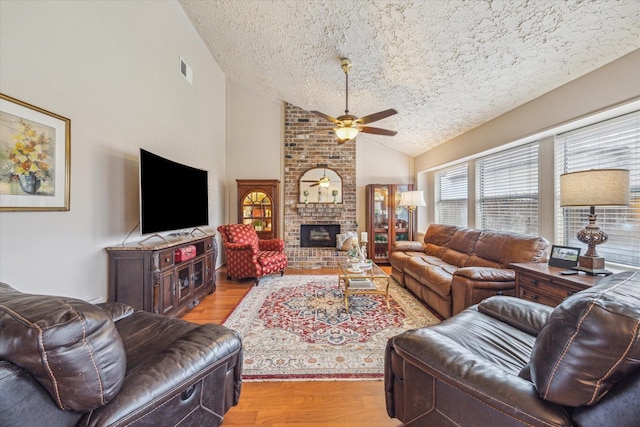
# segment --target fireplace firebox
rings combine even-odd
[[[336,237],[340,232],[340,224],[302,224],[300,232],[300,247],[336,247],[337,242]]]

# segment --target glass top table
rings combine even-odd
[[[371,261],[360,264],[358,270],[351,269],[352,263],[345,261],[339,261],[338,284],[343,290],[346,312],[349,313],[348,299],[351,294],[374,294],[385,295],[387,309],[389,309],[389,290],[390,278],[379,266]]]

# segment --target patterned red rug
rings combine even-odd
[[[243,381],[342,380],[379,379],[383,374],[385,346],[389,338],[405,330],[439,323],[438,319],[421,305],[404,289],[391,280],[389,311],[383,295],[351,295],[349,301],[349,314],[345,309],[343,295],[336,276],[291,276],[261,278],[260,285],[252,289],[223,324],[237,331],[242,337],[244,353]]]

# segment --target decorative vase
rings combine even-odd
[[[20,186],[25,193],[30,194],[36,194],[41,184],[41,179],[37,178],[35,174],[29,174],[27,175],[18,175],[18,181]]]

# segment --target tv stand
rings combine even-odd
[[[106,248],[108,254],[109,288],[109,301],[121,302],[138,309],[174,317],[178,317],[197,305],[204,296],[214,292],[216,288],[215,264],[218,250],[215,234],[199,230],[205,235],[200,237],[183,236],[174,240],[168,240],[161,236],[163,242],[156,245],[146,243],[153,235],[138,243],[127,246],[110,247]],[[175,251],[191,245],[196,247],[195,257],[182,261],[177,261]]]

